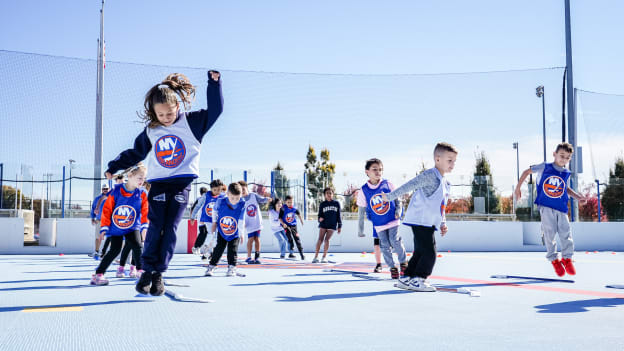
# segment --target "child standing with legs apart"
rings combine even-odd
[[[282,201],[278,198],[274,198],[271,202],[269,206],[269,218],[271,225],[271,230],[273,231],[274,235],[278,241],[280,248],[280,257],[281,259],[285,258],[286,248],[288,243],[288,239],[280,221],[279,213],[282,207]],[[292,247],[289,252],[292,254]]]
[[[321,246],[324,242],[324,249],[321,263],[327,263],[326,257],[328,252],[330,241],[333,233],[336,229],[340,235],[342,225],[339,202],[333,199],[333,190],[330,188],[325,188],[324,191],[325,201],[322,202],[319,207],[318,217],[319,225],[319,236],[316,244],[315,255],[312,263],[319,263],[318,256]]]
[[[141,275],[141,265],[140,261],[141,247],[140,241],[141,235],[140,230],[144,235],[148,225],[148,208],[147,193],[141,187],[145,179],[146,169],[140,162],[138,165],[127,170],[128,180],[126,184],[118,185],[109,195],[102,209],[101,226],[101,235],[110,237],[111,248],[102,259],[91,279],[91,285],[107,285],[109,281],[104,278],[104,274],[114,259],[120,253],[124,238],[127,246],[131,248],[133,256]]]
[[[444,175],[452,171],[456,162],[457,150],[451,145],[447,143],[438,143],[434,149],[435,168],[426,170],[405,184],[388,194],[383,194],[384,198],[390,201],[410,192],[414,191],[405,215],[404,224],[410,226],[413,233],[414,251],[404,275],[397,283],[398,288],[420,291],[436,291],[435,287],[431,286],[426,280],[431,274],[437,257],[435,238],[435,231],[439,229],[443,237],[447,231],[445,213],[449,190],[450,186]]]
[[[564,276],[566,272],[571,275],[575,275],[576,271],[571,258],[574,253],[574,245],[568,219],[568,201],[570,196],[581,201],[586,201],[585,197],[569,188],[570,171],[565,168],[569,162],[573,153],[573,148],[571,144],[565,142],[559,144],[553,154],[554,162],[541,164],[532,166],[523,172],[516,187],[515,194],[517,200],[521,199],[521,186],[526,178],[532,173],[538,173],[537,196],[535,200],[540,212],[542,233],[547,250],[546,258],[551,262],[557,275]],[[560,260],[557,252],[556,239],[557,233],[560,238],[562,259]]]
[[[375,157],[366,161],[365,167],[365,171],[370,180],[363,185],[357,195],[358,215],[359,219],[358,224],[358,236],[363,237],[364,225],[364,221],[367,214],[380,238],[380,247],[386,264],[390,267],[391,276],[394,280],[399,278],[399,270],[396,268],[392,253],[392,247],[398,255],[402,274],[407,266],[406,252],[401,237],[398,232],[398,228],[400,224],[399,218],[401,211],[401,204],[398,198],[390,202],[383,200],[382,194],[390,192],[394,190],[394,185],[387,180],[382,178],[383,172],[383,162]]]
[[[297,229],[297,217],[298,217],[303,227],[303,221],[301,217],[298,209],[293,206],[293,199],[291,195],[287,195],[285,199],[286,206],[281,207],[279,218],[282,225],[285,230],[288,239],[290,252],[289,258],[294,258],[293,249],[295,243],[300,253],[301,260],[305,260],[305,257],[303,253],[303,248],[300,240],[300,236]]]
[[[187,108],[196,90],[185,75],[174,73],[165,78],[163,82],[152,87],[146,95],[144,104],[145,110],[142,115],[148,125],[134,142],[134,148],[124,151],[114,160],[109,163],[106,176],[109,180],[117,170],[132,166],[147,157],[147,165],[150,171],[148,181],[152,185],[148,196],[149,206],[149,226],[146,237],[142,262],[145,272],[136,284],[136,290],[141,294],[163,295],[165,290],[162,275],[167,269],[174,252],[176,241],[176,230],[187,205],[190,185],[199,173],[200,145],[203,137],[216,121],[223,109],[219,72],[209,70],[208,75],[207,96],[208,110],[185,112],[180,109],[180,100]]]
[[[214,245],[214,241],[212,237],[209,239],[209,244],[204,244],[208,234],[208,225],[212,225],[212,211],[217,200],[226,196],[221,193],[223,185],[222,180],[216,179],[210,183],[210,192],[203,195],[200,199],[191,216],[191,222],[195,219],[199,212],[199,234],[195,242],[192,252],[195,254],[202,254],[201,260],[205,260],[212,249]],[[213,233],[211,232],[211,237]]]
[[[217,243],[213,251],[205,276],[212,276],[224,251],[227,246],[227,255],[228,267],[227,276],[233,276],[236,274],[237,254],[239,242],[243,242],[243,230],[245,210],[245,202],[241,200],[242,189],[239,183],[231,183],[228,187],[227,196],[223,198],[218,199],[213,209],[212,232],[218,230]]]
[[[242,189],[242,199],[245,203],[246,208],[245,211],[245,229],[248,235],[247,250],[247,256],[246,263],[251,264],[260,264],[259,258],[260,256],[260,235],[263,227],[262,222],[262,215],[260,209],[260,204],[265,204],[272,199],[268,197],[266,198],[254,193],[250,193],[248,190],[248,184],[242,180],[238,182]],[[254,256],[254,260],[250,257],[254,243],[256,248]]]

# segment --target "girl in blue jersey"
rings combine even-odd
[[[143,132],[135,139],[134,147],[123,152],[114,160],[109,163],[105,175],[109,180],[116,171],[135,165],[146,157],[151,187],[148,198],[149,204],[149,226],[146,237],[142,261],[145,272],[137,282],[136,289],[141,294],[149,293],[156,296],[164,294],[164,287],[162,273],[166,271],[175,249],[177,227],[187,206],[190,184],[199,174],[200,145],[204,136],[217,120],[223,109],[223,102],[220,83],[220,73],[216,71],[208,71],[207,95],[208,109],[186,112],[180,108],[180,101],[187,109],[195,93],[195,89],[186,76],[176,73],[170,75],[159,84],[154,85],[146,94],[142,116],[147,124]]]
[[[211,251],[213,243],[212,237],[209,241],[209,244],[205,245],[205,243],[208,233],[208,225],[212,225],[212,210],[218,199],[224,197],[222,193],[222,186],[224,185],[221,180],[215,179],[210,184],[210,191],[201,197],[191,214],[191,224],[193,224],[194,219],[196,219],[199,214],[199,231],[200,231],[193,248],[193,253],[202,255],[201,259],[204,260],[208,257],[205,256]]]
[[[280,215],[279,216],[280,222],[285,230],[288,239],[290,252],[289,258],[295,258],[294,254],[292,253],[294,244],[296,244],[300,254],[301,260],[305,260],[305,257],[303,253],[303,249],[297,227],[297,216],[303,227],[303,221],[301,217],[298,209],[293,206],[293,200],[292,196],[288,195],[285,199],[286,206],[283,206],[280,211]]]
[[[232,276],[236,274],[238,244],[243,242],[243,231],[245,211],[245,202],[241,200],[242,187],[237,183],[231,183],[228,187],[227,197],[218,199],[212,211],[212,232],[218,231],[217,238],[217,243],[213,251],[205,276],[212,276],[224,251],[227,246],[227,253],[228,267],[227,276]]]
[[[141,264],[139,260],[141,248],[140,244],[141,230],[144,235],[148,225],[148,205],[146,192],[140,188],[145,179],[146,169],[140,162],[138,165],[127,170],[128,182],[118,186],[110,193],[102,209],[100,236],[106,236],[110,238],[111,248],[102,259],[91,279],[91,285],[106,285],[110,282],[104,278],[104,274],[114,259],[120,253],[124,238],[126,241],[126,245],[130,247],[139,270],[141,273]]]

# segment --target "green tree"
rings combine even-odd
[[[610,221],[620,220],[624,220],[624,158],[618,157],[615,163],[614,168],[609,171],[609,180],[601,196],[601,203],[605,213]]]
[[[290,194],[290,182],[287,177],[283,172],[284,168],[282,166],[279,161],[273,170],[274,174],[274,184],[273,182],[275,196],[283,200],[286,196]]]
[[[316,206],[316,199],[318,199],[319,193],[323,190],[320,189],[319,180],[320,179],[319,172],[320,163],[318,162],[315,150],[310,144],[306,157],[306,162],[304,165],[306,174],[307,182],[307,193],[308,198],[312,200],[312,206],[313,210]]]
[[[484,150],[480,154],[476,155],[476,159],[475,170],[472,185],[471,195],[473,199],[471,203],[471,210],[474,211],[474,198],[481,197],[485,198],[486,204],[486,213],[500,213],[500,201],[493,183],[489,161],[486,156]]]

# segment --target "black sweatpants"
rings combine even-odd
[[[195,248],[199,248],[205,243],[207,236],[208,231],[207,228],[207,224],[204,224],[199,226],[199,234],[196,239],[194,246]]]
[[[110,265],[120,252],[125,237],[126,245],[131,247],[133,253],[134,259],[137,264],[137,269],[141,269],[140,252],[140,241],[137,242],[137,235],[138,231],[134,231],[122,236],[121,235],[115,236],[110,236],[110,249],[102,259],[96,271],[97,274],[104,274]],[[140,233],[138,237],[140,238]]]
[[[132,246],[127,244],[124,244],[121,252],[120,262],[120,266],[125,266],[126,263],[130,253],[132,251],[133,255],[132,257],[131,264],[137,266],[137,262],[140,262],[140,259],[136,261],[135,257],[135,253]],[[141,235],[139,231],[135,231],[136,241],[139,245],[138,253],[140,258],[140,256],[142,252],[142,244]]]
[[[237,262],[237,254],[240,238],[237,238],[230,241],[225,240],[220,234],[217,234],[217,243],[213,251],[209,264],[215,266],[217,265],[227,245],[227,255],[228,265],[236,266]]]
[[[105,256],[108,249],[110,245],[110,237],[107,236],[104,242],[101,253],[101,257]]]
[[[426,279],[431,274],[436,261],[437,253],[435,239],[435,227],[428,227],[413,225],[412,228],[414,244],[414,251],[406,269],[405,275],[411,277],[418,277]]]
[[[303,249],[300,238],[298,234],[297,227],[295,226],[286,226],[285,230],[289,245],[289,251],[292,251],[293,249],[294,244],[296,244],[300,254],[303,254]]]

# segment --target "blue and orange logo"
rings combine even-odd
[[[295,219],[295,213],[291,212],[292,213],[287,213],[285,217],[287,223],[293,223]]]
[[[185,146],[181,139],[174,135],[166,135],[159,138],[155,143],[154,150],[158,163],[165,168],[175,168],[179,166],[185,158],[186,152]]]
[[[122,229],[127,229],[132,227],[135,221],[136,217],[136,210],[132,207],[127,205],[123,205],[116,208],[113,212],[112,221],[117,228]]]
[[[205,209],[205,212],[208,217],[212,217],[213,208],[214,206],[214,202],[209,202],[211,203],[208,203]]]
[[[390,203],[388,202],[383,201],[381,193],[379,193],[372,196],[369,202],[372,210],[376,215],[384,215],[389,211],[390,207]]]
[[[246,210],[246,213],[248,217],[255,217],[257,213],[257,208],[255,204],[252,204],[248,206]]]
[[[563,195],[565,191],[566,185],[563,179],[558,176],[554,175],[547,178],[543,183],[542,188],[545,195],[551,198],[559,198]]]
[[[233,217],[229,216],[224,216],[226,217],[222,217],[219,221],[219,225],[224,235],[231,235],[237,232],[237,222]]]

